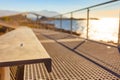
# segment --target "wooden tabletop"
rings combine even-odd
[[[11,66],[15,65],[28,64],[34,63],[45,62],[50,64],[52,64],[48,62],[51,62],[51,58],[50,57],[42,45],[38,40],[37,38],[31,29],[26,27],[21,27],[17,29],[5,34],[5,35],[0,36],[0,67]]]

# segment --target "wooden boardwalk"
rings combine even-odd
[[[87,41],[83,39],[81,39],[75,36],[64,33],[47,30],[35,30],[34,28],[34,31],[40,41],[51,57],[52,59],[52,72],[50,73],[48,73],[44,65],[45,64],[37,64],[25,65],[24,72],[24,80],[42,80],[40,79],[47,80],[87,80],[120,80],[120,55],[118,49],[114,47],[105,45],[98,43],[90,41]]]

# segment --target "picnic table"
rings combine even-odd
[[[49,73],[50,71],[51,73],[51,59],[49,55],[45,49],[39,41],[31,29],[26,27],[21,27],[19,28],[18,28],[1,36],[0,37],[0,80],[10,80],[10,72],[9,67],[12,66],[21,65],[37,63],[42,63],[40,62],[44,63]]]

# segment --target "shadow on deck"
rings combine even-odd
[[[90,41],[79,38],[76,36],[65,33],[58,32],[47,30],[38,30],[34,29],[33,31],[34,31],[36,35],[47,51],[51,57],[53,62],[52,63],[52,68],[53,68],[51,73],[48,73],[44,65],[42,64],[37,64],[25,65],[24,76],[24,80],[37,80],[41,79],[50,80],[54,80],[58,79],[63,80],[67,79],[68,80],[108,80],[119,80],[120,78],[120,55],[118,49],[114,47],[105,45]]]

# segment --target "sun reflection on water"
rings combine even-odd
[[[100,41],[112,42],[117,43],[118,39],[118,33],[119,23],[119,19],[117,18],[102,18],[98,20],[90,20],[89,24],[90,22],[89,27],[89,39]],[[86,34],[86,29],[85,29],[82,34],[81,36],[85,36]]]

